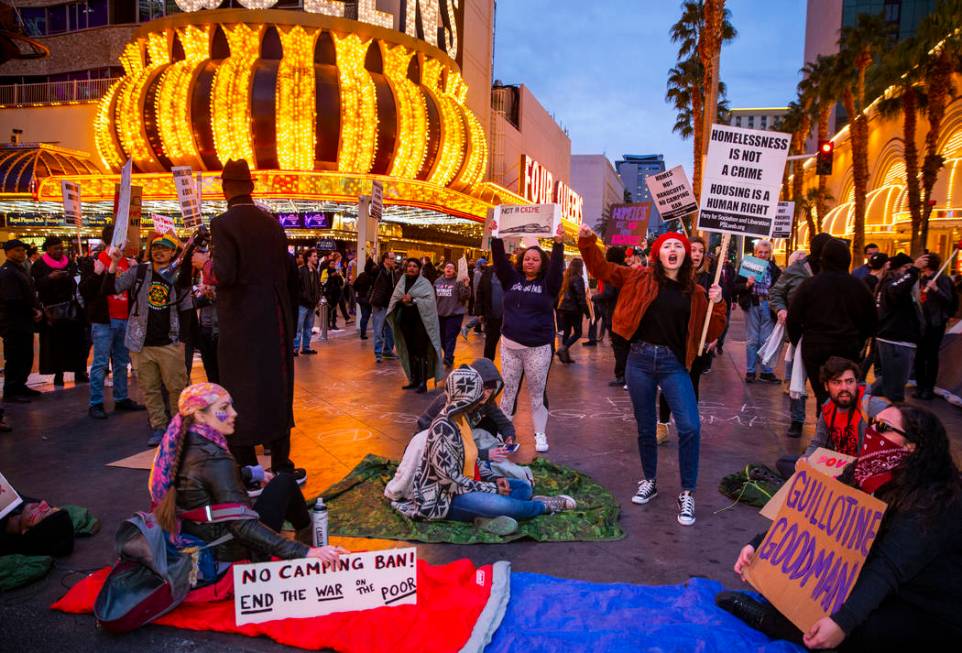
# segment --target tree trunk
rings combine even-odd
[[[923,199],[922,216],[919,239],[920,250],[927,247],[929,221],[933,208],[931,194],[944,161],[938,150],[938,142],[941,130],[941,125],[945,112],[952,68],[951,63],[944,48],[938,54],[933,64],[927,79],[929,88],[927,114],[929,128],[926,137],[926,154],[922,172]]]
[[[700,204],[701,194],[702,168],[702,153],[704,140],[705,136],[703,128],[703,113],[701,89],[693,89],[692,96],[693,144],[693,191],[696,195],[696,199]]]
[[[811,243],[812,239],[817,233],[816,228],[815,221],[812,214],[812,204],[807,204],[805,212],[805,216],[809,229],[809,239],[808,246],[809,252],[811,249]]]
[[[862,254],[864,243],[865,214],[868,179],[867,144],[867,121],[864,115],[856,109],[855,100],[851,87],[846,87],[843,92],[843,103],[850,118],[850,138],[853,160],[854,204],[853,235],[851,247],[852,251],[852,262],[859,261]]]
[[[921,253],[920,238],[922,220],[921,199],[918,175],[919,171],[918,150],[916,143],[916,138],[918,101],[917,92],[914,86],[910,85],[903,89],[901,98],[903,121],[903,155],[906,167],[906,182],[912,229],[910,250],[913,256],[917,256]]]
[[[812,232],[810,237],[821,232],[821,228],[827,209],[826,205],[827,189],[827,176],[818,175],[818,194],[816,200],[816,212],[818,219],[818,230]],[[831,110],[834,104],[826,102],[819,112],[817,128],[817,137],[819,144],[828,139],[829,122],[831,114]]]

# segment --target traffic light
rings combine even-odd
[[[831,140],[819,141],[819,146],[817,156],[816,174],[820,176],[828,176],[832,174],[834,144]]]

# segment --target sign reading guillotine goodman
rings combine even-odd
[[[702,189],[698,228],[707,231],[727,232],[733,234],[766,238],[770,236],[777,209],[779,192],[790,141],[790,135],[777,132],[744,129],[716,124],[712,126]]]

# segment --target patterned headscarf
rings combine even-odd
[[[178,403],[178,413],[171,421],[156,452],[149,479],[148,486],[153,506],[159,504],[175,482],[175,472],[176,456],[181,440],[184,436],[183,427],[184,419],[224,399],[230,400],[230,395],[222,386],[211,383],[200,383],[189,386],[182,391]],[[224,435],[212,428],[195,422],[191,425],[189,430],[214,443],[225,450],[228,448]]]

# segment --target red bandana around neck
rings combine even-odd
[[[872,427],[867,427],[865,434],[862,450],[855,464],[854,474],[855,480],[861,490],[869,494],[873,494],[883,486],[892,480],[894,471],[902,466],[911,453],[907,450],[886,438]]]

